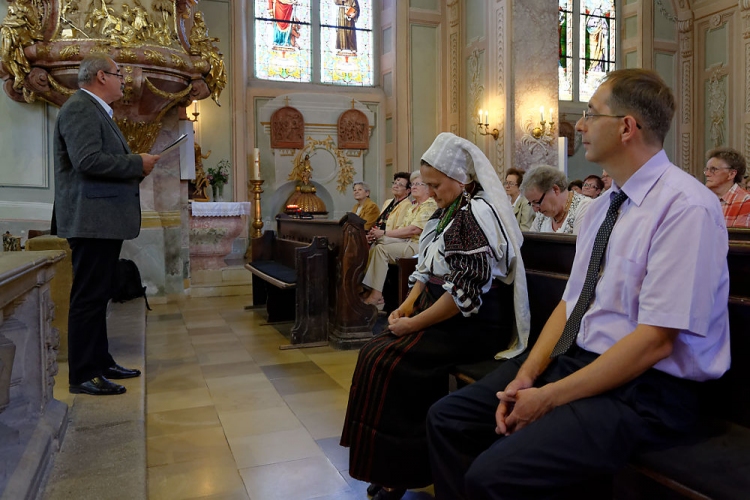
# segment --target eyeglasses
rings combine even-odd
[[[710,166],[712,167],[707,167],[703,169],[703,173],[706,174],[711,173],[709,174],[714,175],[717,171],[722,170],[734,170],[734,169],[726,167],[716,167]]]
[[[536,206],[538,209],[541,205],[546,195],[546,191],[540,198],[537,202],[529,201],[529,205],[533,207]]]
[[[122,82],[124,79],[124,75],[123,75],[118,72],[119,73],[114,73],[102,70],[104,72],[102,73],[118,77]]]
[[[587,122],[590,118],[603,117],[624,118],[630,115],[619,115],[601,114],[597,114],[589,112],[588,110],[584,109],[582,113],[582,118],[584,122]],[[641,125],[636,122],[637,129],[642,129]]]
[[[392,185],[395,187],[407,188],[407,185],[405,184],[400,183],[397,181],[393,181]]]
[[[413,187],[422,186],[422,187],[426,186],[426,184],[422,182],[414,182],[410,184]]]
[[[518,186],[518,184],[513,182],[507,181],[505,183],[504,181],[504,186],[508,187],[513,186]]]
[[[590,188],[599,189],[599,187],[595,184],[588,183],[584,183],[582,186],[584,188]]]

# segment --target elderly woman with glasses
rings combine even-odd
[[[378,218],[380,212],[376,203],[370,199],[370,189],[367,183],[359,181],[353,184],[353,196],[357,203],[356,203],[351,211],[361,218],[365,220],[364,228],[369,231]]]
[[[407,211],[401,227],[383,231],[384,235],[374,242],[369,253],[367,268],[363,283],[370,291],[365,298],[365,303],[382,308],[384,304],[382,292],[388,269],[388,264],[395,263],[398,258],[411,257],[417,253],[419,237],[427,221],[437,208],[435,201],[430,196],[430,192],[422,180],[420,172],[413,172],[410,177],[411,193],[414,202]]]
[[[513,209],[514,214],[521,230],[522,231],[529,231],[534,217],[534,213],[529,204],[527,199],[522,195],[519,188],[523,180],[524,172],[514,168],[510,168],[506,173],[506,179],[504,184],[505,190],[510,199]]]
[[[577,234],[581,219],[592,202],[591,198],[567,189],[568,183],[564,173],[553,167],[544,165],[540,165],[532,168],[526,175],[521,185],[521,190],[529,201],[532,208],[537,213],[531,227],[531,232],[549,232],[571,234]]]
[[[352,477],[372,483],[367,491],[377,500],[397,500],[403,496],[406,489],[427,486],[433,482],[428,459],[425,422],[428,408],[448,392],[448,373],[455,365],[488,359],[499,350],[498,359],[515,356],[524,350],[528,340],[529,316],[526,280],[520,249],[523,238],[500,180],[490,162],[473,143],[449,133],[441,133],[423,156],[420,171],[439,208],[426,224],[420,238],[417,268],[409,279],[412,288],[406,300],[388,317],[388,328],[361,348],[351,387],[341,444],[350,448],[349,472]]]
[[[383,236],[388,230],[392,230],[402,226],[403,219],[410,205],[409,198],[411,191],[410,174],[407,172],[396,172],[393,177],[392,188],[393,198],[386,200],[383,205],[379,216],[367,234],[367,239],[368,243],[372,243]]]

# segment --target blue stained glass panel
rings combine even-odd
[[[255,0],[255,74],[257,78],[272,80],[302,82],[310,82],[312,74],[311,69],[311,49],[310,0]]]
[[[321,24],[320,28],[321,46],[321,82],[355,86],[371,86],[373,82],[373,52],[372,7],[371,0],[320,0],[320,14]]]

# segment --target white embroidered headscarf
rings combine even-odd
[[[512,358],[523,352],[528,344],[530,325],[530,315],[525,270],[521,256],[521,248],[523,237],[514,214],[507,195],[499,178],[493,167],[482,151],[474,144],[451,133],[440,133],[421,159],[454,180],[464,184],[477,180],[482,187],[486,197],[493,206],[499,216],[514,251],[515,257],[510,263],[508,278],[514,281],[514,306],[516,322],[515,335],[507,350],[498,353],[494,358],[499,359]]]

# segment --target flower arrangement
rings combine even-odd
[[[231,163],[227,159],[223,159],[217,163],[216,167],[210,167],[207,171],[207,179],[211,185],[221,188],[228,182],[228,178],[231,167]]]

